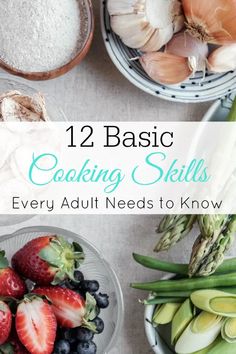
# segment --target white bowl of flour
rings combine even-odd
[[[34,80],[42,80],[54,78],[65,73],[79,63],[87,53],[90,47],[93,35],[94,27],[94,21],[91,0],[5,0],[0,2],[0,66],[13,74]]]

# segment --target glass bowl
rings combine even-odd
[[[12,79],[8,74],[0,74],[0,95],[5,92],[15,90],[19,91],[24,94],[32,96],[40,91],[28,85],[23,79],[17,78]],[[51,121],[59,122],[68,121],[64,113],[61,108],[57,104],[55,99],[46,93],[42,92],[45,98],[48,115]],[[0,226],[4,226],[17,224],[25,221],[33,217],[32,215],[0,215]]]
[[[20,78],[16,78],[12,79],[8,74],[0,74],[0,95],[5,92],[15,90],[19,91],[24,94],[31,96],[35,94],[40,92],[42,93],[45,98],[46,105],[46,109],[49,117],[51,121],[62,122],[67,121],[67,119],[64,113],[60,107],[58,105],[55,98],[52,97],[45,92],[41,92],[41,91],[28,85],[25,80]]]
[[[100,284],[100,291],[109,294],[110,305],[107,309],[103,310],[99,316],[104,320],[105,325],[105,329],[103,333],[99,335],[96,335],[94,340],[98,349],[97,354],[105,354],[109,352],[114,345],[121,328],[123,320],[124,310],[122,291],[117,277],[115,273],[99,251],[85,239],[77,234],[66,230],[55,227],[41,226],[20,229],[13,234],[1,236],[0,241],[0,248],[5,250],[8,258],[11,259],[14,253],[29,241],[39,236],[54,234],[62,236],[71,242],[76,241],[83,247],[85,254],[85,260],[83,264],[80,268],[85,275],[86,279],[97,280]]]

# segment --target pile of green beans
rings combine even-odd
[[[188,264],[180,264],[172,263],[134,253],[133,256],[136,262],[147,268],[171,273],[181,275],[181,279],[159,280],[153,282],[139,283],[131,283],[131,287],[137,289],[151,291],[153,296],[142,303],[147,304],[154,305],[172,302],[183,302],[185,298],[188,298],[193,291],[201,289],[212,289],[221,290],[230,293],[236,294],[236,258],[232,258],[224,261],[215,274],[211,276],[205,277],[187,278],[188,272]]]

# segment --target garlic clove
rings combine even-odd
[[[143,15],[136,15],[130,14],[132,15],[120,16],[113,16],[111,19],[111,25],[114,32],[119,35],[124,44],[132,48],[136,48],[138,49],[144,46],[148,41],[151,37],[155,31],[144,19]],[[128,37],[127,35],[128,32]]]
[[[160,52],[150,53],[145,54],[140,58],[140,62],[142,66],[145,71],[153,80],[162,84],[171,85],[183,82],[185,80],[190,77],[193,72],[189,64],[189,59],[184,57],[176,56],[171,54]]]
[[[121,39],[127,46],[145,51],[157,51],[171,39],[175,31],[179,31],[184,25],[184,18],[180,1],[178,0],[108,0],[108,10],[111,17],[111,25],[112,29]]]
[[[155,31],[148,23],[144,21],[142,15],[127,15],[125,16],[113,16],[111,19],[111,25],[114,32],[120,36],[121,40],[129,47],[138,49],[145,45],[151,37]],[[127,37],[127,32],[129,34]]]
[[[196,58],[196,66],[195,71],[204,71],[206,67],[206,59],[208,55],[209,51],[209,49],[207,43],[202,42],[192,36],[186,32],[181,32],[177,34],[176,34],[166,46],[165,48],[165,52],[171,54],[188,58],[192,57]]]
[[[148,22],[155,28],[160,28],[162,29],[168,26],[174,22],[175,16],[177,16],[181,14],[181,6],[179,1],[177,0],[146,0],[146,17]]]
[[[145,14],[145,6],[146,0],[108,0],[107,4],[107,8],[110,15],[120,15],[135,14],[133,13],[140,14]]]
[[[170,25],[163,29],[155,30],[153,34],[150,39],[146,43],[144,46],[140,47],[141,51],[146,52],[158,51],[159,50],[168,42],[169,42],[173,35],[173,27],[174,26]]]
[[[208,58],[208,69],[213,72],[220,73],[222,73],[227,72],[232,70],[236,70],[236,44],[231,44],[233,45],[229,45],[223,46],[213,51]]]
[[[236,0],[216,0],[212,1],[194,0],[182,0],[182,3],[185,15],[187,19],[187,27],[189,32],[194,36],[202,41],[220,45],[234,43],[236,40]]]

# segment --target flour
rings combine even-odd
[[[84,28],[86,19],[83,14],[84,12],[81,8],[82,0],[0,0],[0,57],[3,61],[17,69],[28,72],[39,72],[52,70],[58,68],[67,63],[74,57],[83,44]]]

